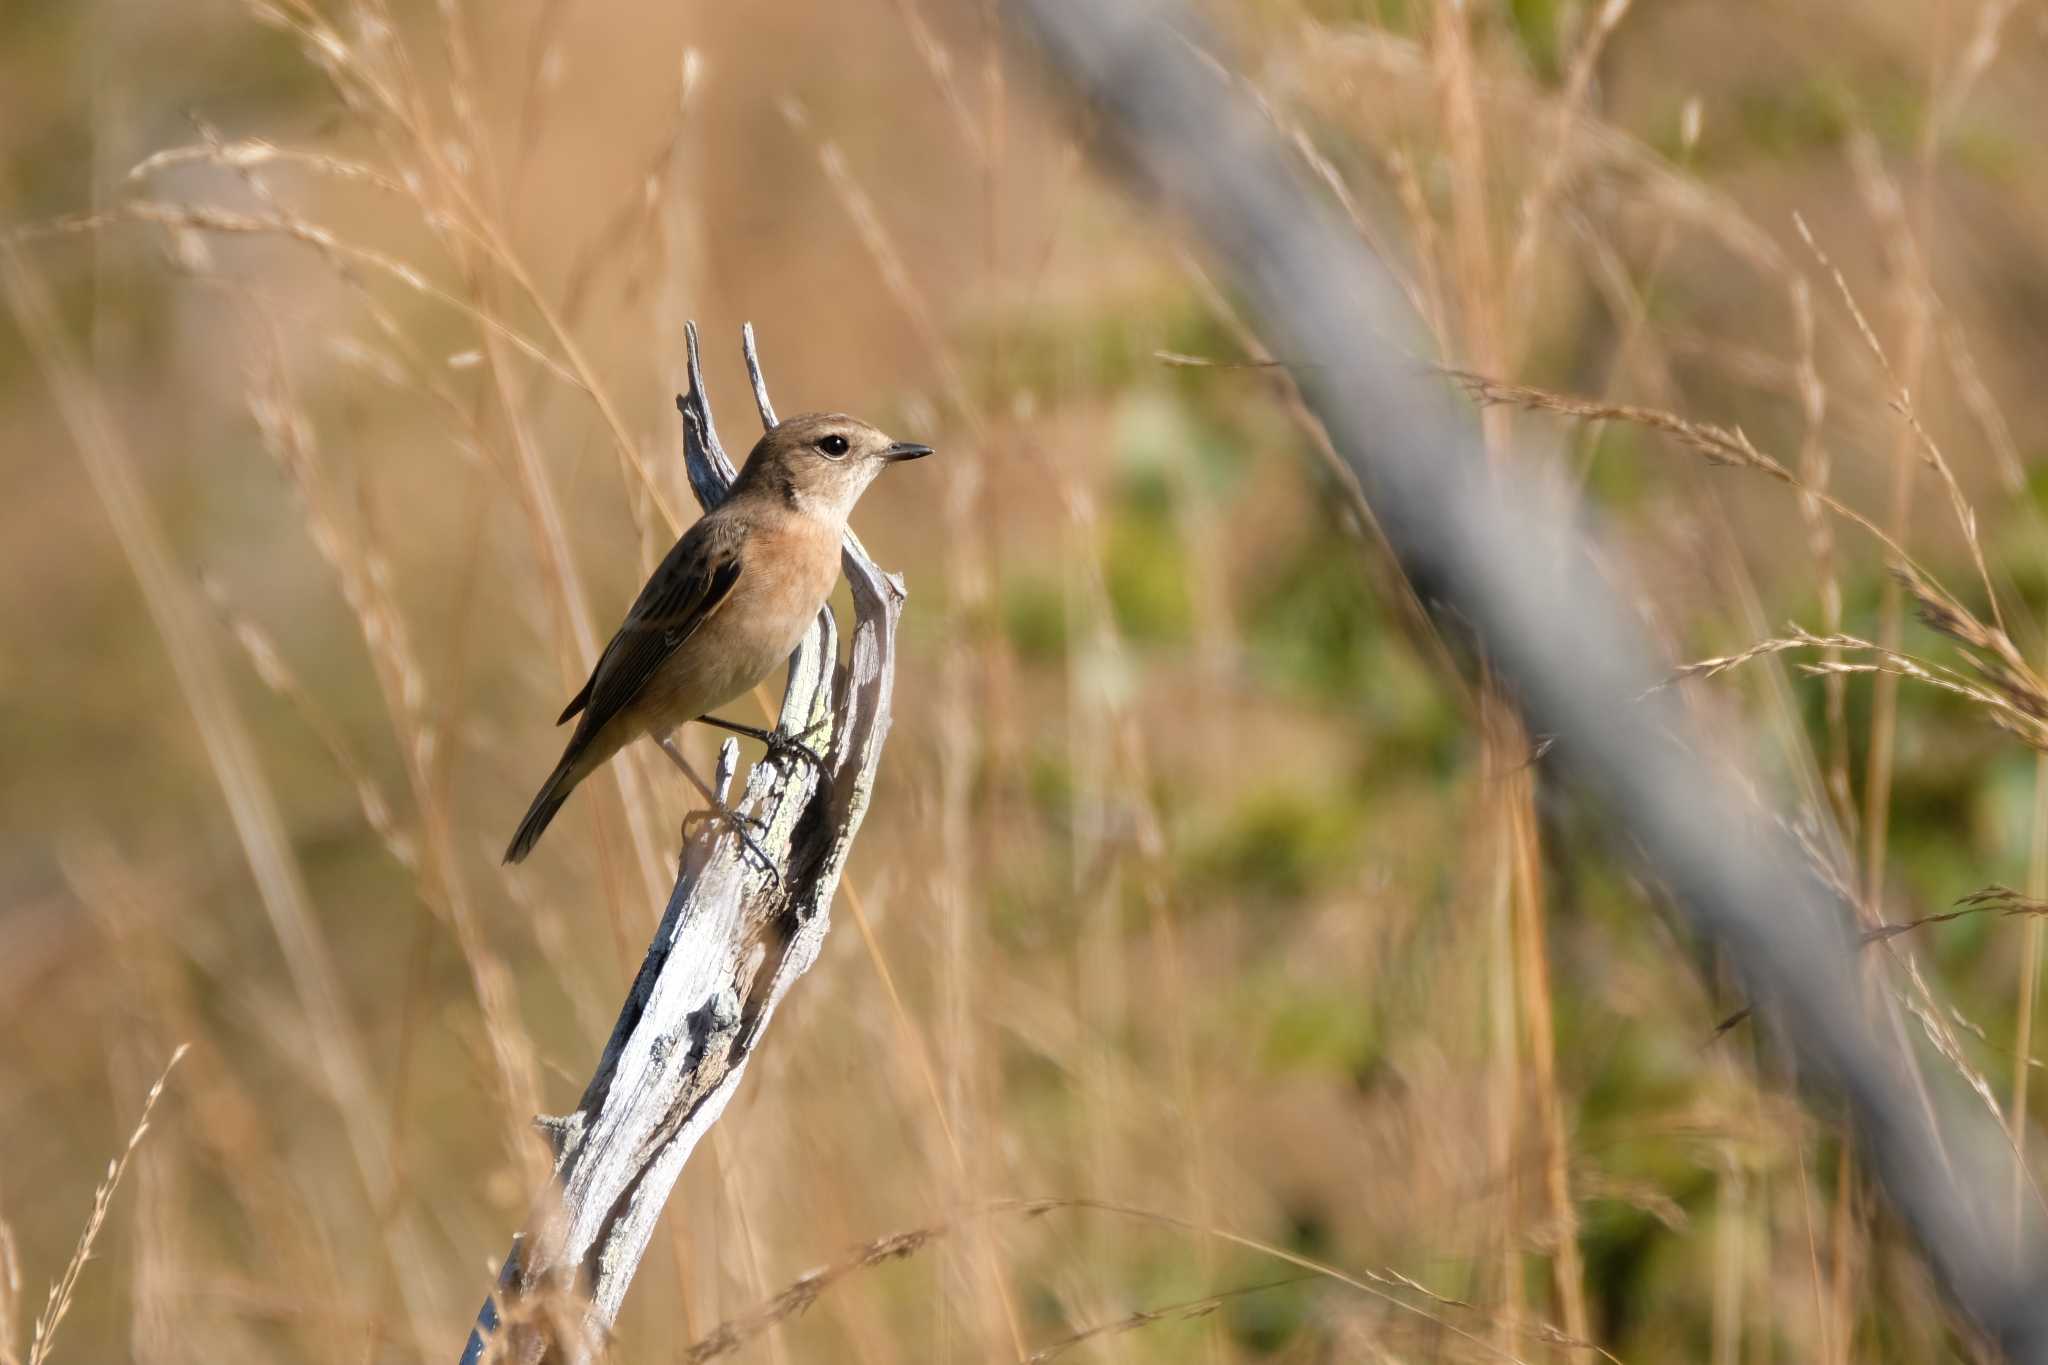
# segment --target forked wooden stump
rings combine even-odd
[[[675,888],[593,1076],[574,1112],[537,1118],[557,1153],[552,1184],[514,1244],[461,1357],[463,1364],[592,1360],[601,1352],[671,1189],[698,1143],[720,1117],[784,995],[816,959],[829,926],[832,899],[868,804],[890,722],[896,628],[905,596],[900,579],[879,569],[849,530],[841,557],[856,608],[849,659],[839,661],[836,624],[828,606],[793,656],[778,728],[804,739],[824,760],[822,773],[802,754],[769,755],[753,767],[735,810],[774,867],[772,874],[723,823],[708,824],[685,843]],[[706,511],[725,499],[737,472],[719,442],[703,380],[695,325],[687,325],[690,393],[679,397],[689,481]],[[745,357],[764,429],[777,425],[748,326],[743,333]],[[737,743],[725,741],[714,786],[723,799],[737,764]]]

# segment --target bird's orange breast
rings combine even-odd
[[[649,680],[632,709],[637,727],[658,734],[718,709],[755,686],[785,662],[836,585],[839,572],[839,531],[793,516],[751,528],[741,550],[742,570],[729,595]]]

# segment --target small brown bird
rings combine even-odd
[[[572,790],[632,739],[648,733],[659,739],[686,722],[700,720],[774,743],[792,741],[706,714],[749,690],[788,658],[838,582],[842,538],[851,509],[887,465],[932,454],[926,445],[897,442],[860,420],[837,413],[793,416],[766,433],[754,447],[724,502],[689,528],[655,570],[579,692],[556,723],[581,715],[562,758],[533,801],[504,855],[508,863],[524,859]]]

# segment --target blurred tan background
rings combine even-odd
[[[991,8],[913,0],[745,5],[17,0],[0,13],[0,473],[0,1359],[17,1359],[172,1048],[189,1044],[108,1207],[54,1350],[67,1360],[449,1360],[546,1168],[525,1117],[574,1105],[655,919],[688,792],[651,750],[577,796],[531,863],[508,873],[496,856],[561,741],[549,724],[691,504],[680,473],[682,321],[697,320],[725,443],[740,455],[757,431],[737,345],[751,319],[780,410],[848,409],[941,452],[878,485],[855,525],[909,587],[896,727],[828,946],[678,1191],[620,1325],[617,1359],[659,1361],[877,1238],[938,1228],[914,1254],[851,1272],[736,1352],[746,1360],[1588,1360],[1743,1361],[1976,1359],[1828,1118],[1803,1110],[1769,1035],[1723,1022],[1742,999],[1518,738],[1492,737],[1402,608],[1288,392],[1175,231],[1090,166],[1088,132],[1005,48]],[[1538,390],[1713,423],[1873,520],[2027,659],[2041,657],[2048,199],[2041,140],[2048,18],[2026,3],[1262,0],[1209,11],[1251,85],[1399,267],[1452,364]],[[1753,468],[1709,468],[1698,437],[1506,406],[1490,421],[1597,504],[1609,562],[1679,660],[1733,653],[1800,627],[1900,649],[1785,647],[1690,688],[1803,802],[1848,824],[1836,865],[1873,916],[1908,921],[1993,884],[2048,896],[2038,758],[1983,698],[1871,673],[1808,677],[1800,664],[1923,661],[1975,678],[1960,645],[1919,625],[1868,531]],[[1921,1011],[1925,1066],[2026,1134],[2037,917],[1991,912],[1915,929],[1872,949],[1873,977]],[[1101,1202],[1026,1216],[1014,1198]]]

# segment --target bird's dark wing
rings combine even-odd
[[[557,725],[565,723],[584,709],[588,701],[595,679],[595,670],[592,675],[566,706],[562,713],[558,716]]]
[[[632,702],[655,672],[728,598],[740,575],[739,547],[743,529],[736,521],[708,516],[691,527],[660,564],[629,611],[626,620],[605,649],[586,684],[564,712],[561,721],[583,711],[578,737],[593,735]]]

